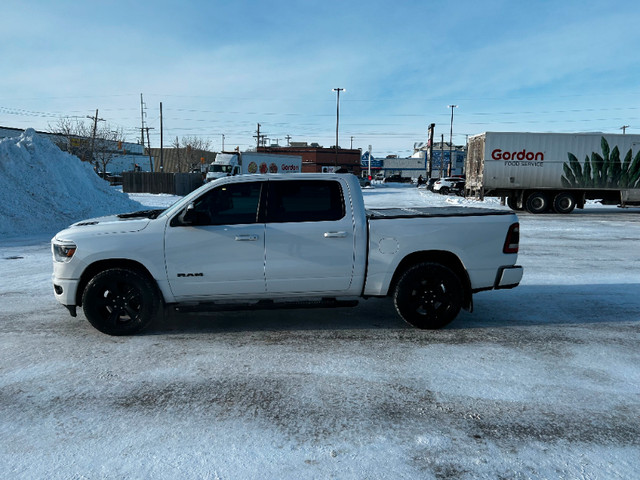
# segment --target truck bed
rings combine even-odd
[[[370,208],[366,209],[366,214],[368,219],[390,219],[407,218],[430,217],[457,217],[480,216],[503,215],[509,215],[513,213],[511,210],[503,209],[482,208],[454,206],[445,207],[438,206],[432,207],[391,208]]]

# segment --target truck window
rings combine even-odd
[[[199,214],[198,225],[216,225],[249,224],[256,223],[262,182],[249,182],[223,185],[206,193],[193,202],[195,211]]]
[[[230,165],[221,165],[211,164],[209,167],[209,172],[230,174],[232,170],[233,167]]]
[[[345,208],[342,190],[340,183],[335,181],[315,180],[303,180],[299,181],[269,181],[269,192],[267,202],[267,222],[275,223],[318,221],[335,221],[345,217]]]

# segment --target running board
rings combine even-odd
[[[359,300],[338,300],[334,298],[326,298],[321,300],[297,301],[286,301],[278,302],[271,300],[261,300],[251,303],[223,303],[213,302],[189,303],[177,304],[173,306],[174,310],[181,313],[204,312],[242,311],[259,310],[296,309],[327,308],[348,308],[358,306]]]

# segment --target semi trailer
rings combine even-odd
[[[598,200],[605,204],[624,206],[640,205],[640,135],[593,133],[575,133],[567,134],[545,133],[487,132],[470,137],[465,167],[466,179],[466,194],[481,199],[485,197],[501,197],[513,210],[526,210],[533,214],[551,211],[558,213],[569,213],[576,208],[583,208],[587,200]]]

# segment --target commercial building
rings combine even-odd
[[[302,173],[316,173],[340,171],[344,171],[359,176],[361,173],[361,153],[360,149],[324,148],[318,145],[308,145],[304,142],[296,142],[287,147],[279,146],[258,147],[257,151],[261,153],[268,153],[286,155],[296,155],[302,157]]]

